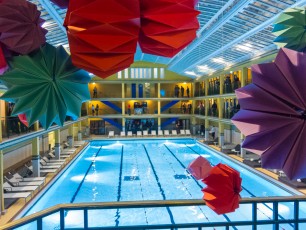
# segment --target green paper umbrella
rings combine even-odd
[[[7,101],[15,103],[14,109],[12,113],[14,115],[25,113],[29,124],[33,124],[38,119],[42,125],[46,130],[54,122],[62,126],[67,115],[75,119],[79,116],[82,103],[90,99],[90,95],[88,87],[88,83],[91,79],[86,71],[80,69],[72,65],[71,59],[62,46],[56,48],[48,44],[46,44],[38,50],[29,54],[29,55],[13,57],[8,61],[12,71],[6,72],[0,79],[8,87],[8,91],[1,96],[0,98]]]
[[[274,23],[274,27],[272,32],[276,37],[274,43],[280,47],[285,47],[293,50],[300,51],[304,51],[306,47],[306,16],[304,7],[300,7],[298,8],[292,8],[288,9],[281,14]]]

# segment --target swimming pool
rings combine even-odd
[[[229,165],[241,173],[243,190],[240,196],[245,197],[290,196],[298,193],[288,187],[282,188],[272,181],[268,181],[250,171],[244,166],[239,165],[215,152],[192,139],[180,139],[158,140],[125,140],[93,141],[78,157],[70,166],[34,204],[30,203],[28,210],[24,211],[21,215],[25,216],[58,204],[67,203],[118,201],[151,200],[192,199],[199,199],[203,196],[201,189],[204,185],[187,174],[186,167],[192,160],[201,155],[209,160],[213,166],[221,162]],[[223,215],[217,215],[206,206],[200,207],[182,207],[150,209],[116,210],[91,211],[90,217],[96,226],[116,226],[134,224],[150,224],[205,222],[229,221],[246,218],[250,218],[248,214],[247,206],[240,207],[236,212]],[[257,207],[257,214],[260,219],[272,218],[271,207],[265,203]],[[78,217],[78,211],[67,213],[68,227],[78,227],[83,218]],[[50,226],[46,229],[57,229],[59,218],[57,214],[44,219],[44,226]],[[284,204],[279,211],[280,218],[289,218],[292,213],[290,204]],[[290,224],[282,224],[283,229],[294,229]],[[257,229],[272,229],[264,227],[259,225]],[[241,227],[233,229],[249,229]],[[30,225],[27,229],[33,229]]]

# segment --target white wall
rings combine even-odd
[[[21,161],[26,159],[32,156],[32,145],[31,143],[29,144],[25,144],[24,146],[18,147],[19,148],[5,153],[3,157],[5,158],[3,160],[4,164],[4,170],[5,170],[10,167]]]

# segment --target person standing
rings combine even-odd
[[[181,97],[184,97],[184,88],[185,87],[181,86]]]
[[[187,87],[186,91],[187,95],[188,99],[190,96],[190,90],[188,86]]]
[[[94,117],[95,113],[95,107],[92,103],[92,114]]]
[[[131,115],[131,109],[130,104],[128,104],[128,108],[127,109],[128,115]]]
[[[97,103],[95,108],[96,116],[98,116],[99,106]]]
[[[210,131],[211,137],[212,135],[213,140],[215,140],[215,128],[216,127],[212,126]]]
[[[95,86],[93,90],[93,98],[97,98],[97,87]]]

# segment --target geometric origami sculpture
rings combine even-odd
[[[298,51],[304,51],[306,47],[306,11],[305,7],[299,7],[295,8],[290,8],[286,10],[278,17],[274,23],[274,27],[272,33],[276,36],[274,43],[280,47],[284,47]]]
[[[194,9],[198,0],[141,0],[141,29],[139,37],[139,42],[142,52],[155,55],[168,57],[172,57],[175,55],[193,41],[196,36],[196,32],[199,27],[197,16],[200,12]]]
[[[48,31],[40,26],[45,22],[40,17],[40,13],[37,9],[36,5],[27,1],[23,0],[2,0],[0,3],[0,41],[2,45],[10,51],[20,54],[27,54],[34,50],[39,48],[39,47],[46,42],[45,35]]]
[[[201,190],[204,192],[203,200],[205,200],[207,206],[211,208],[215,212],[219,215],[235,211],[239,206],[240,195],[239,194],[242,190],[241,184],[242,180],[239,172],[228,166],[224,164],[220,163],[218,165],[214,166],[211,170],[209,175],[201,181],[208,186]]]
[[[240,106],[240,111],[231,119],[235,125],[246,137],[242,145],[246,149],[251,151],[261,156],[262,167],[269,169],[279,169],[283,170],[289,179],[297,179],[306,177],[306,111],[306,82],[305,78],[306,66],[306,54],[301,52],[297,52],[293,50],[281,48],[274,62],[270,63],[260,64],[252,66],[252,77],[253,83],[237,90],[236,93]]]
[[[73,66],[70,57],[62,46],[55,48],[47,43],[38,50],[24,56],[16,56],[8,60],[11,70],[6,72],[1,78],[1,81],[9,88],[0,98],[15,104],[12,115],[25,114],[27,122],[31,125],[38,120],[45,129],[49,128],[54,122],[62,126],[67,115],[75,119],[79,116],[82,102],[90,99],[90,94],[88,88],[88,83],[91,79],[86,71],[80,69]]]
[[[140,11],[139,0],[109,0],[105,1],[95,0],[75,0],[70,2],[64,24],[66,26],[70,48],[72,61],[75,65],[88,71],[100,77],[105,78],[117,72],[130,66],[133,62],[136,49],[140,25]]]
[[[201,156],[199,156],[189,164],[187,168],[188,170],[196,180],[201,180],[205,178],[210,172],[212,168],[208,160]]]

